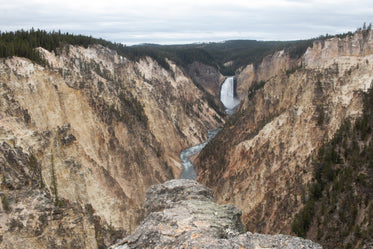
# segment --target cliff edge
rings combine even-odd
[[[148,215],[139,227],[131,234],[115,245],[109,248],[114,249],[141,248],[322,248],[321,246],[308,240],[284,235],[271,235],[253,234],[249,232],[245,233],[243,225],[241,221],[241,211],[231,204],[221,205],[214,203],[211,189],[204,186],[193,180],[178,179],[169,181],[159,185],[155,185],[149,188],[146,193],[145,208]]]

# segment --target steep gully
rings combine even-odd
[[[197,176],[195,169],[194,171],[194,166],[190,160],[190,158],[198,153],[206,146],[209,141],[214,138],[221,129],[221,128],[209,131],[208,132],[208,139],[203,143],[188,148],[184,150],[180,153],[180,157],[183,169],[182,173],[180,177],[182,179],[195,179]],[[221,87],[220,95],[220,99],[226,109],[225,110],[228,115],[232,115],[236,110],[240,101],[236,96],[235,92],[234,75],[226,78]]]

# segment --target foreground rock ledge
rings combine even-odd
[[[241,211],[232,205],[219,205],[214,203],[211,190],[193,180],[187,180],[179,179],[169,181],[159,185],[155,185],[149,188],[146,193],[146,201],[145,205],[148,215],[139,227],[130,235],[125,238],[120,242],[110,247],[112,249],[145,248],[295,248],[322,248],[321,246],[311,241],[284,235],[271,235],[253,234],[249,232],[244,233],[244,228],[241,222]]]

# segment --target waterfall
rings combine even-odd
[[[235,109],[238,105],[240,102],[240,100],[236,97],[235,96],[234,82],[234,78],[233,76],[231,77],[227,77],[227,78],[224,82],[221,87],[220,98],[221,101],[226,108],[226,112],[231,115],[232,114],[234,113]]]
[[[189,158],[198,153],[203,149],[210,140],[214,138],[221,129],[216,129],[218,130],[213,130],[208,132],[208,140],[203,143],[186,149],[180,153],[180,157],[182,165],[183,165],[183,169],[182,173],[180,177],[182,179],[196,179],[197,175],[194,169],[194,165],[192,163]],[[234,77],[228,77],[221,86],[220,99],[226,109],[226,113],[230,115],[234,113],[240,101],[235,95]]]

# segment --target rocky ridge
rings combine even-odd
[[[271,235],[253,234],[249,232],[245,233],[241,219],[241,211],[231,204],[225,205],[219,205],[213,202],[212,190],[192,180],[172,180],[161,184],[150,187],[147,191],[145,205],[148,215],[139,227],[131,234],[115,245],[111,246],[110,249],[147,248],[256,248],[322,248],[321,246],[308,240],[284,235]]]

